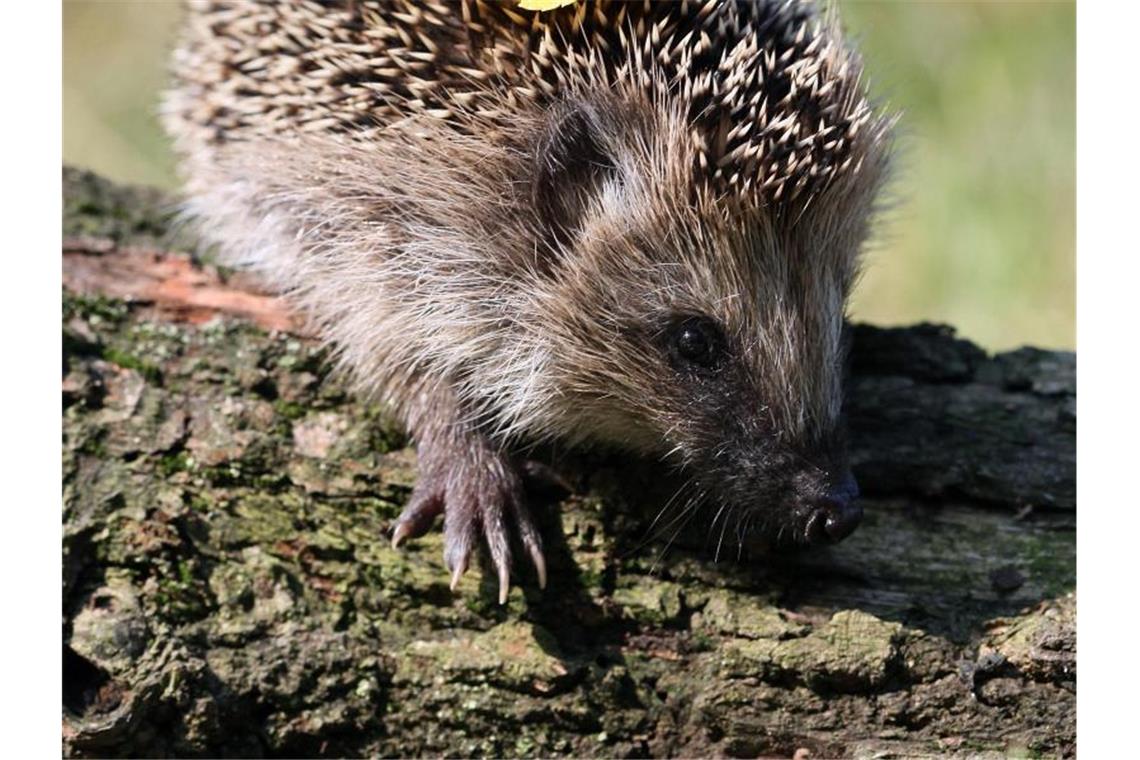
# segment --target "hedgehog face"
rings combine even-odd
[[[794,544],[830,543],[846,537],[859,523],[858,489],[848,467],[842,420],[838,412],[842,390],[843,348],[840,340],[819,333],[817,345],[833,345],[824,351],[798,350],[805,332],[814,328],[802,323],[789,334],[793,319],[761,326],[761,332],[740,329],[739,315],[718,314],[711,304],[704,314],[676,314],[659,334],[657,342],[668,366],[660,386],[665,403],[644,409],[647,420],[685,464],[693,485],[718,506],[715,519],[723,520],[721,532],[731,527],[739,539],[748,527],[778,542]],[[816,388],[804,383],[812,374]]]
[[[857,526],[861,513],[855,501],[857,489],[848,467],[841,412],[844,373],[843,298],[849,275],[836,266],[823,286],[818,273],[806,278],[798,267],[786,267],[781,276],[755,262],[790,255],[790,249],[750,250],[738,235],[720,250],[705,247],[669,254],[659,246],[646,253],[645,235],[619,244],[620,253],[582,259],[599,266],[591,272],[576,270],[573,302],[590,304],[582,313],[559,315],[558,347],[552,352],[571,435],[585,441],[618,444],[680,463],[694,490],[725,507],[716,514],[787,543],[822,543],[841,539]]]
[[[756,530],[784,543],[822,543],[843,539],[859,523],[858,491],[848,467],[841,415],[845,356],[843,316],[869,211],[862,184],[837,185],[806,208],[743,204],[702,189],[693,176],[682,138],[665,123],[648,120],[650,136],[589,146],[593,174],[578,175],[593,191],[572,182],[573,205],[559,202],[559,260],[541,324],[549,341],[550,371],[562,434],[582,441],[612,443],[679,462],[696,490],[720,505],[717,518]],[[584,130],[579,126],[574,142],[582,152]]]

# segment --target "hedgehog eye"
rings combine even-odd
[[[713,321],[703,317],[688,317],[676,323],[671,329],[671,344],[677,356],[686,362],[708,368],[716,364],[722,351],[723,342],[720,331]]]

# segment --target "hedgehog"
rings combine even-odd
[[[486,556],[505,602],[516,555],[528,556],[541,587],[547,582],[542,538],[523,488],[522,457],[536,444],[618,449],[679,471],[706,509],[732,510],[751,532],[797,546],[836,542],[862,519],[844,434],[845,311],[888,166],[893,118],[873,102],[833,11],[795,0],[556,3],[546,11],[482,0],[287,1],[190,3],[161,115],[179,156],[189,212],[230,264],[252,268],[297,307],[363,396],[379,401],[406,427],[417,448],[418,478],[390,538],[394,546],[427,533],[442,514],[444,555],[453,590],[474,556]]]

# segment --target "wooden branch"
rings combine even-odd
[[[436,533],[394,552],[385,540],[415,477],[415,455],[376,409],[346,394],[313,341],[296,333],[280,302],[193,260],[194,240],[170,227],[170,202],[156,193],[114,186],[90,174],[65,170],[64,331],[64,753],[69,756],[340,755],[806,756],[1003,756],[1016,752],[1071,756],[1075,740],[1075,357],[1029,349],[991,357],[939,326],[886,330],[856,326],[850,413],[857,475],[867,495],[865,524],[841,546],[808,554],[713,558],[717,538],[706,514],[674,540],[651,526],[668,484],[650,465],[608,457],[566,459],[570,489],[536,492],[550,549],[550,587],[541,594],[525,576],[503,608],[494,603],[494,584],[471,572],[451,595]]]

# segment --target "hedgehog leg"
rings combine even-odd
[[[504,604],[509,588],[513,541],[516,537],[533,564],[540,587],[545,588],[547,574],[540,533],[528,507],[520,471],[510,456],[477,430],[462,421],[471,417],[460,412],[450,391],[438,388],[420,394],[423,405],[412,409],[408,421],[417,441],[419,475],[412,497],[396,522],[392,538],[393,546],[427,532],[440,512],[444,517],[444,561],[451,574],[451,586],[454,591],[470,564],[472,554],[483,545],[487,550],[499,583],[499,600]]]
[[[494,450],[489,443],[474,435],[455,469],[450,474],[444,520],[445,561],[452,573],[453,587],[468,567],[471,553],[475,550],[480,534],[498,578],[500,603],[505,603],[510,582],[512,534],[517,535],[535,567],[540,587],[546,587],[546,570],[540,536],[526,503],[521,479],[514,465],[505,454]]]

